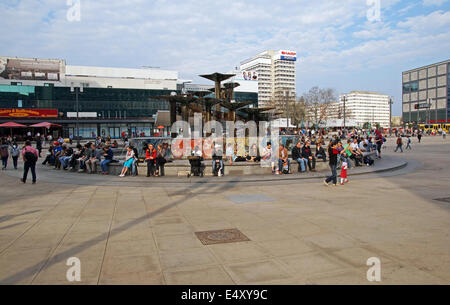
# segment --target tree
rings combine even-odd
[[[336,95],[334,89],[328,88],[322,89],[316,86],[311,88],[308,92],[304,94],[304,98],[306,107],[306,117],[308,121],[313,123],[316,128],[318,128],[320,123],[326,120],[327,116],[327,111],[331,103],[337,100]]]

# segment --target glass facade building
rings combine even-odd
[[[450,60],[445,61],[403,72],[402,75],[402,92],[403,96],[402,111],[402,119],[404,123],[411,123],[415,124],[426,123],[443,123],[450,122]]]
[[[119,138],[122,133],[126,132],[131,135],[139,135],[152,136],[156,129],[154,117],[159,110],[169,110],[169,102],[151,97],[171,94],[172,90],[125,89],[111,88],[96,88],[88,87],[78,94],[79,128],[80,138],[93,138],[97,136],[111,136],[111,138]],[[59,117],[51,118],[23,118],[15,117],[13,121],[29,125],[44,121],[63,125],[61,136],[65,137],[76,136],[76,115],[77,109],[76,96],[70,87],[56,87],[51,84],[46,84],[42,86],[24,86],[19,82],[9,85],[0,85],[0,109],[56,109]],[[258,93],[235,92],[235,101],[252,101],[257,106]],[[0,117],[0,123],[11,121],[12,118]],[[88,117],[84,116],[88,112]]]

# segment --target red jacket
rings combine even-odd
[[[155,160],[157,156],[157,152],[156,149],[153,149],[153,150],[151,153],[149,149],[147,149],[146,152],[145,160],[150,160],[152,157],[154,161]]]

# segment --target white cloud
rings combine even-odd
[[[447,2],[447,0],[423,0],[422,2],[424,6],[439,6]]]

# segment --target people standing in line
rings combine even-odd
[[[38,152],[35,148],[31,146],[31,141],[27,140],[25,144],[25,146],[22,150],[22,154],[24,163],[24,169],[23,176],[20,180],[22,183],[26,183],[27,178],[29,170],[31,170],[32,176],[32,184],[36,184],[37,179],[36,172],[36,163],[38,159]]]
[[[156,176],[165,176],[165,167],[164,169],[165,164],[167,161],[165,157],[166,155],[166,150],[164,149],[162,144],[158,144],[157,147],[156,166]]]
[[[395,150],[395,152],[397,152],[399,148],[401,151],[401,153],[403,153],[403,149],[402,147],[403,145],[402,138],[400,135],[397,139],[397,146]]]
[[[2,162],[2,170],[6,170],[9,156],[9,147],[6,141],[6,139],[2,139],[1,141],[0,150],[0,155]]]
[[[10,152],[13,162],[14,169],[17,170],[18,168],[18,159],[20,155],[20,149],[17,143],[15,142],[13,142],[10,147]]]
[[[327,187],[331,181],[333,182],[333,186],[337,186],[337,170],[336,172],[337,164],[337,157],[339,153],[335,142],[331,140],[328,146],[329,165],[331,170],[331,175],[324,180],[324,183]]]
[[[135,153],[133,147],[131,146],[127,146],[127,152],[125,157],[125,161],[120,175],[118,176],[123,177],[125,177],[126,173],[127,173],[128,169],[132,167],[135,157]]]
[[[154,176],[155,174],[155,164],[157,156],[157,153],[152,144],[148,144],[145,154],[145,162],[147,162],[147,177]]]

